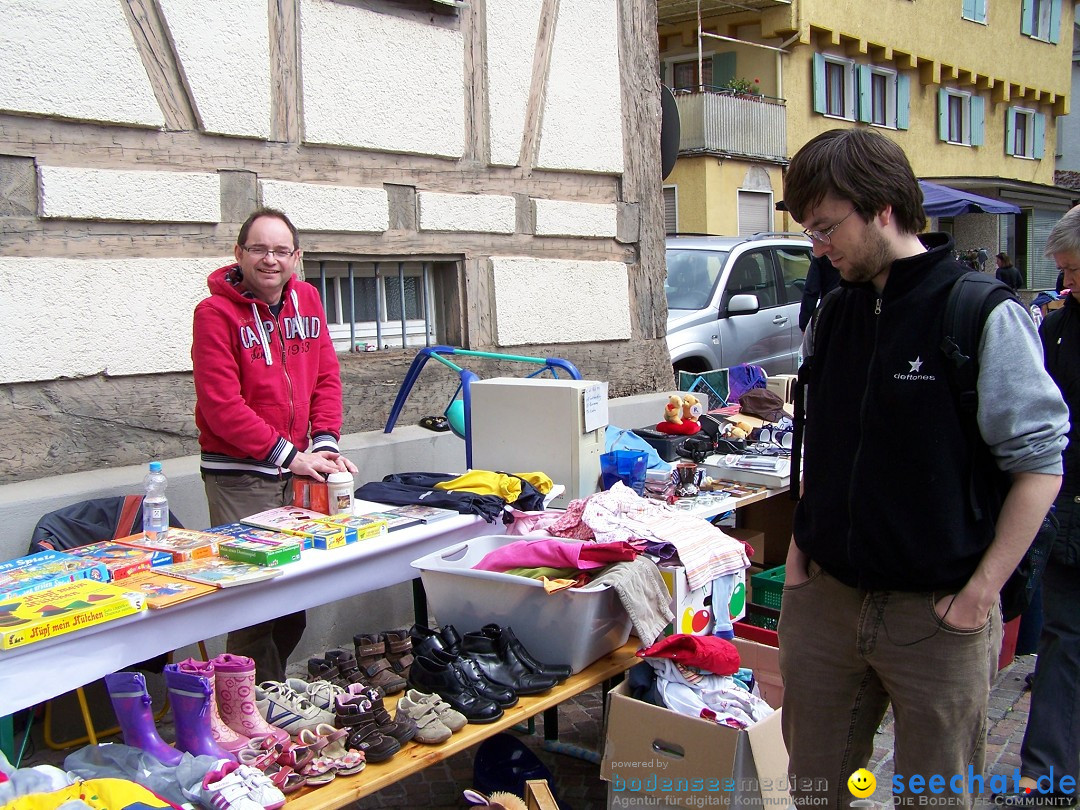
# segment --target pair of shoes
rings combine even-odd
[[[454,732],[466,726],[467,718],[455,710],[437,696],[423,693],[416,690],[410,690],[399,699],[396,710],[396,718],[407,717],[415,723],[418,729],[414,739],[418,742],[428,744],[440,744],[450,738]]]
[[[203,803],[215,810],[276,810],[285,804],[285,795],[266,775],[256,769],[230,761],[222,761],[217,768],[212,769],[205,774],[201,786]]]
[[[463,655],[461,645],[462,637],[452,625],[445,625],[438,632],[414,625],[412,629],[414,650],[427,660],[421,666],[425,673],[417,677],[430,683],[433,670],[449,667],[455,670],[460,680],[481,698],[494,703],[502,709],[514,706],[518,701],[518,694],[513,688],[493,681],[483,671],[477,662]],[[420,683],[410,680],[410,684],[418,687],[421,691],[436,692],[448,700],[453,706],[475,722],[487,722],[473,719],[469,712],[456,706],[451,699],[437,688],[425,689]]]
[[[313,729],[320,723],[332,723],[334,716],[331,712],[323,710],[309,701],[306,696],[295,691],[284,683],[273,681],[265,681],[255,687],[255,704],[257,709],[267,722],[293,736],[297,736],[303,728]]]
[[[381,689],[385,695],[392,695],[404,690],[407,684],[406,679],[399,674],[387,657],[386,633],[379,634],[356,634],[353,638],[357,661],[362,670],[366,682]],[[398,647],[399,651],[396,656],[400,662],[407,653],[411,665],[411,642],[406,651]]]
[[[492,623],[484,626],[480,632],[499,643],[507,646],[511,654],[519,659],[522,663],[536,674],[555,677],[558,684],[564,681],[572,674],[572,669],[569,665],[545,663],[541,662],[531,655],[509,626],[501,627],[497,624]]]
[[[414,660],[409,673],[409,686],[420,692],[437,694],[444,702],[472,723],[485,723],[497,721],[503,714],[503,708],[517,703],[517,696],[511,691],[499,694],[512,696],[512,700],[501,703],[482,694],[478,690],[482,689],[488,694],[499,687],[486,681],[474,663],[433,648],[428,655],[421,655]]]
[[[1076,806],[1078,797],[1076,793],[1068,793],[1052,792],[1040,793],[1036,788],[1029,791],[1022,791],[1014,793],[1001,793],[992,795],[994,807],[1037,808],[1070,808]]]
[[[338,649],[327,650],[324,658],[315,657],[309,658],[307,666],[310,680],[325,680],[344,689],[353,684],[369,685],[366,678],[359,668],[355,656],[349,651]]]
[[[319,726],[313,731],[305,728],[301,733],[299,739],[301,743],[316,751],[319,759],[323,760],[337,775],[346,776],[358,773],[366,767],[366,759],[363,753],[352,748],[348,748],[345,743],[348,737],[348,731],[324,724]]]
[[[322,710],[333,713],[335,708],[335,699],[340,694],[347,694],[348,690],[329,681],[320,679],[309,681],[305,681],[299,678],[287,678],[284,684]]]
[[[413,739],[417,732],[417,725],[410,719],[405,717],[395,720],[386,709],[381,697],[373,698],[374,692],[360,692],[338,697],[336,703],[335,725],[340,728],[350,728],[374,723],[380,733],[393,738],[401,745]]]
[[[510,631],[504,631],[496,625],[487,625],[494,630],[489,633],[482,630],[465,634],[462,643],[462,656],[475,661],[488,679],[499,685],[511,688],[519,695],[531,695],[545,693],[558,683],[560,678],[556,675],[529,664],[519,651],[525,649]]]

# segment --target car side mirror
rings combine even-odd
[[[759,312],[759,304],[758,297],[754,294],[738,294],[731,297],[727,304],[726,311],[727,316],[746,315],[753,314]]]

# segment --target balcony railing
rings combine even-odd
[[[786,109],[784,100],[760,95],[735,95],[730,91],[677,91],[675,95],[680,117],[680,153],[721,153],[760,159],[783,161],[788,160],[786,138]]]

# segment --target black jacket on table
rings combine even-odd
[[[977,520],[970,504],[973,458],[949,382],[945,356],[941,349],[945,303],[954,280],[967,270],[952,258],[952,240],[941,233],[921,236],[928,252],[894,262],[881,298],[870,285],[841,283],[842,290],[831,303],[825,330],[814,336],[807,386],[803,494],[794,514],[794,538],[798,547],[835,578],[853,587],[910,591],[950,590],[964,586],[994,537],[991,520]]]

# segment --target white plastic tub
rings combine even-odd
[[[507,574],[472,569],[489,551],[525,538],[495,535],[481,537],[442,549],[412,562],[413,567],[419,569],[430,607],[440,625],[451,624],[462,634],[477,630],[489,623],[509,626],[531,654],[542,662],[569,665],[575,673],[626,643],[631,630],[631,622],[615,590],[607,585],[588,586],[547,594],[539,580]]]

